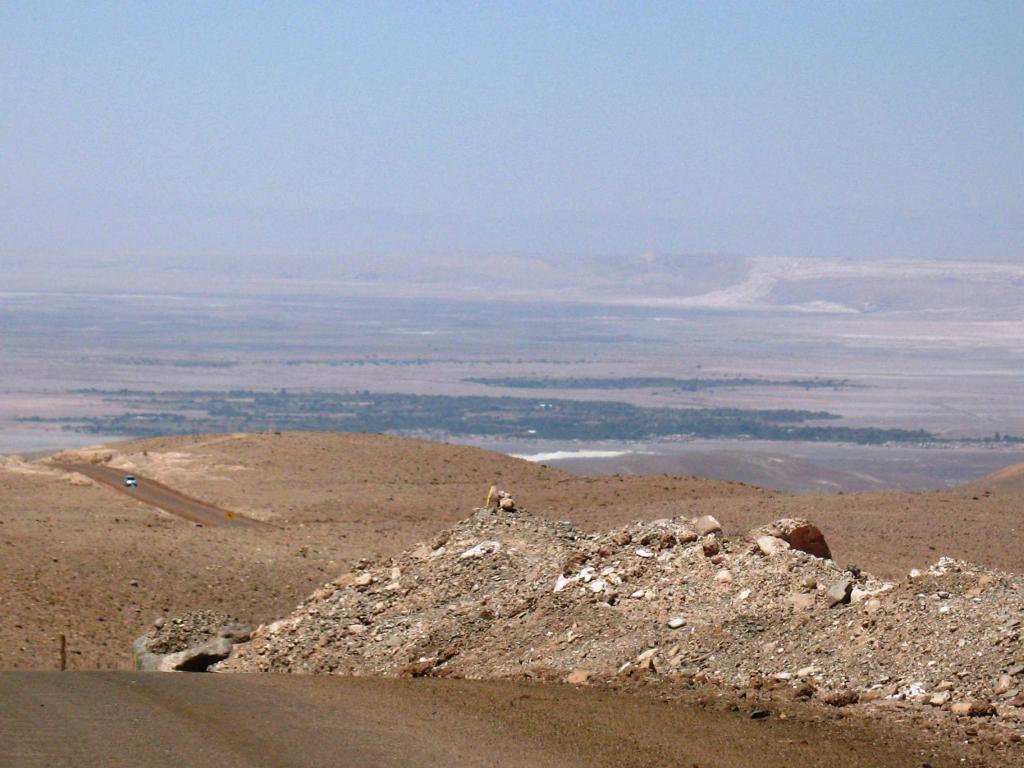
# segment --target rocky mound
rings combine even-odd
[[[291,616],[256,630],[250,643],[239,645],[218,670],[391,675],[456,675],[474,678],[537,676],[565,678],[575,682],[636,673],[708,681],[744,689],[767,685],[791,687],[796,694],[837,704],[886,699],[978,715],[998,713],[1015,723],[1023,713],[1021,619],[1024,614],[1024,579],[946,559],[898,584],[880,581],[854,568],[846,571],[829,558],[822,533],[804,520],[782,520],[734,540],[724,539],[714,518],[668,519],[633,524],[604,534],[586,534],[567,523],[554,523],[519,511],[505,494],[492,508],[480,510],[451,529],[395,558],[363,564],[313,593]]]
[[[246,642],[250,637],[250,630],[232,617],[222,613],[199,609],[168,620],[162,617],[156,620],[150,632],[136,639],[132,648],[134,669],[141,671],[204,671],[211,665],[228,657],[235,642]]]

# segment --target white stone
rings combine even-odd
[[[480,542],[480,543],[466,550],[459,555],[459,559],[466,559],[479,558],[486,555],[495,553],[501,550],[502,546],[500,542],[492,540]]]
[[[790,545],[785,541],[779,538],[772,536],[765,535],[757,537],[755,541],[759,549],[764,555],[769,556],[790,549]]]

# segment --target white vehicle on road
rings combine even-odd
[[[136,477],[133,475],[126,475],[123,481],[125,486],[130,488],[134,488],[138,487],[138,483]]]

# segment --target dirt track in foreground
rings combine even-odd
[[[874,723],[762,719],[687,702],[664,702],[649,696],[556,685],[454,680],[388,680],[332,677],[101,673],[1,673],[0,678],[0,766],[24,768],[43,766],[243,767],[361,768],[365,766],[530,766],[534,768],[585,766],[671,766],[733,768],[788,766],[863,768],[976,765],[976,757],[948,744],[943,747]]]

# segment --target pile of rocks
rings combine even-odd
[[[451,529],[397,557],[360,566],[316,591],[290,616],[257,629],[217,670],[390,675],[456,675],[474,678],[537,676],[581,682],[636,675],[708,682],[742,690],[774,687],[836,706],[882,700],[970,716],[997,714],[1018,726],[1024,716],[1024,650],[1021,646],[1024,579],[947,559],[899,583],[882,582],[855,568],[845,570],[831,560],[822,532],[804,520],[782,520],[737,539],[725,539],[715,518],[667,519],[636,523],[602,534],[587,534],[566,523],[554,523],[517,510],[508,495],[506,504],[478,511]]]
[[[157,618],[150,632],[136,639],[132,646],[134,666],[137,671],[205,671],[212,665],[227,658],[236,643],[249,641],[252,631],[230,616],[206,610],[195,610],[171,619]]]

